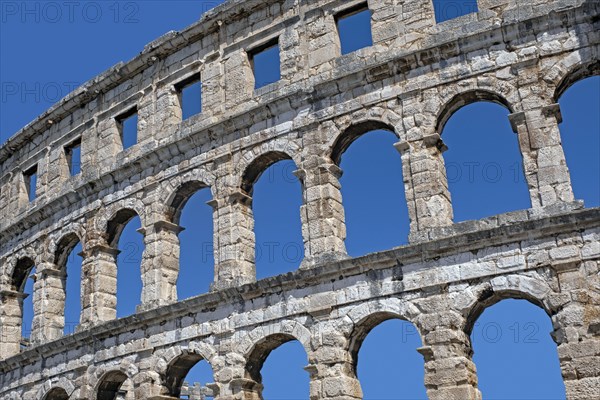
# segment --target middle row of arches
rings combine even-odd
[[[221,277],[234,279],[252,277],[263,278],[295,270],[305,258],[306,245],[321,246],[340,257],[346,255],[356,256],[406,243],[409,221],[406,204],[403,172],[408,172],[394,146],[398,137],[390,126],[372,121],[354,126],[334,144],[330,164],[321,167],[312,187],[306,187],[308,179],[284,151],[266,152],[248,164],[242,177],[241,189],[230,196],[230,208],[242,208],[230,213],[233,219],[228,227],[218,226],[214,214],[228,207],[215,207],[210,188],[205,182],[194,180],[181,184],[168,199],[167,219],[152,233],[143,228],[136,207],[117,209],[105,222],[103,255],[90,257],[95,265],[106,256],[115,258],[114,268],[103,272],[113,283],[114,290],[104,293],[104,300],[108,299],[108,315],[84,315],[82,308],[91,308],[89,298],[82,289],[82,274],[96,273],[96,270],[82,272],[83,259],[76,254],[84,254],[77,233],[68,234],[57,243],[54,264],[61,272],[59,282],[64,295],[56,294],[56,300],[65,307],[64,316],[56,315],[53,332],[42,335],[47,338],[57,337],[59,330],[71,334],[83,317],[88,324],[135,313],[144,299],[142,280],[148,268],[141,259],[158,260],[161,274],[170,274],[171,285],[167,288],[149,287],[146,291],[158,291],[153,298],[167,302],[204,293],[218,284],[215,274],[214,247],[241,255],[245,264],[236,264],[234,269],[250,268],[250,274],[225,269]],[[448,183],[454,196],[468,200],[463,207],[454,207],[460,219],[475,218],[528,207],[530,204],[516,135],[511,131],[506,109],[497,104],[485,103],[467,106],[445,123],[446,129],[458,131],[477,115],[481,126],[470,129],[471,137],[463,137],[456,150],[457,157],[446,158],[446,166],[468,166],[459,174],[464,178],[453,182],[451,175],[458,173],[447,169]],[[36,259],[20,259],[13,273],[13,288],[30,294],[34,293],[34,279],[25,282],[27,276],[35,277]],[[34,323],[34,295],[24,301],[23,332],[26,338]],[[500,176],[495,169],[493,178],[484,174],[478,179],[473,167],[487,160],[501,166]],[[315,213],[320,226],[312,232],[302,226],[301,213]],[[248,249],[238,247],[245,235],[251,235],[256,247]],[[229,233],[229,243],[222,243],[222,235],[214,235],[213,220],[216,228]],[[453,185],[465,189],[461,197],[452,190]],[[486,141],[476,139],[485,130]],[[320,240],[305,237],[316,232]],[[334,235],[326,229],[339,230]],[[344,244],[347,228],[350,234]],[[340,167],[347,171],[342,177]],[[477,152],[477,144],[484,147]],[[96,307],[95,314],[103,313]],[[484,151],[490,147],[497,151]]]

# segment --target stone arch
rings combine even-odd
[[[247,167],[242,176],[241,189],[246,193],[251,196],[253,191],[253,187],[264,171],[277,162],[285,160],[293,160],[287,153],[276,151],[272,151],[267,153],[262,154],[258,157]]]
[[[214,176],[199,167],[183,174],[168,180],[161,187],[161,193],[169,193],[165,200],[165,204],[169,209],[171,222],[178,224],[182,211],[190,197],[200,190],[208,188],[211,192],[214,197]]]
[[[470,104],[477,102],[490,102],[501,105],[513,113],[515,112],[515,105],[509,101],[507,97],[501,94],[486,88],[484,89],[475,87],[477,88],[471,88],[452,95],[448,98],[443,99],[443,103],[437,115],[435,128],[437,133],[441,135],[447,122],[458,110]]]
[[[403,134],[399,127],[401,126],[402,118],[397,112],[382,104],[364,108],[349,114],[338,117],[333,120],[323,122],[321,126],[327,139],[326,154],[322,155],[328,158],[338,165],[342,154],[354,141],[364,134],[370,131],[380,129],[390,131],[400,139]]]
[[[65,377],[62,377],[57,380],[48,380],[42,385],[38,391],[36,398],[43,400],[68,400],[73,393],[75,392],[76,388],[73,382]],[[59,397],[62,395],[64,397]]]
[[[559,99],[566,90],[578,81],[593,76],[600,75],[600,60],[591,58],[587,60],[581,60],[581,55],[578,51],[563,58],[552,67],[544,77],[549,87],[548,97],[551,98],[553,103],[557,103]],[[579,62],[573,62],[574,59],[579,59]]]
[[[53,262],[55,266],[59,269],[64,269],[66,266],[68,256],[78,243],[82,242],[81,237],[78,233],[72,231],[66,233],[56,242],[52,241],[50,249],[53,255]]]
[[[56,388],[51,389],[45,396],[40,399],[44,400],[66,400],[70,399],[68,394],[64,389],[54,387]]]
[[[146,208],[142,201],[134,198],[130,198],[119,201],[104,208],[103,212],[96,217],[94,225],[96,230],[105,236],[108,245],[111,245],[119,236],[124,226],[130,220],[138,215],[141,221],[141,226],[147,226],[147,217]],[[122,225],[119,229],[119,225]]]
[[[35,261],[29,256],[23,256],[16,259],[11,275],[10,284],[12,289],[19,292],[23,291],[27,280],[27,276],[36,265]]]
[[[281,149],[277,148],[259,152],[249,163],[244,162],[239,166],[244,168],[240,174],[240,187],[242,191],[250,196],[252,195],[254,185],[258,180],[264,171],[268,169],[272,165],[280,161],[287,160],[293,160],[297,167],[299,165],[299,152],[295,153],[288,152],[288,149]]]
[[[194,365],[203,360],[207,362],[212,367],[212,360],[217,354],[216,350],[211,346],[203,342],[192,342],[185,346],[178,346],[171,349],[161,359],[161,367],[159,372],[162,378],[168,392],[167,394],[171,396],[179,397],[182,385],[186,376]]]
[[[61,229],[49,234],[47,250],[48,248],[48,256],[59,268],[63,265],[65,260],[63,259],[72,249],[78,242],[83,243],[86,236],[86,232],[83,223],[76,222],[70,223]]]
[[[345,127],[337,137],[331,147],[330,158],[336,165],[340,164],[343,153],[349,148],[352,143],[364,134],[376,130],[385,130],[390,132],[399,137],[399,135],[393,126],[380,120],[366,120],[354,123]]]
[[[123,231],[128,222],[134,218],[139,215],[134,209],[128,208],[123,208],[116,212],[108,221],[106,227],[106,235],[108,245],[115,248]]]
[[[243,354],[246,360],[246,374],[256,382],[261,383],[260,372],[263,365],[270,353],[281,345],[290,341],[296,340],[301,343],[305,350],[306,354],[310,354],[311,348],[310,342],[311,334],[309,330],[301,324],[295,321],[287,320],[256,328],[246,335],[238,348],[238,353]]]
[[[124,359],[119,365],[109,365],[101,367],[93,374],[90,380],[90,386],[92,389],[96,400],[114,400],[115,396],[119,390],[126,381],[132,384],[138,372],[136,365]],[[133,386],[129,389],[133,390]]]
[[[173,212],[172,219],[172,223],[179,224],[182,212],[189,199],[196,193],[201,190],[210,187],[203,182],[196,180],[191,181],[187,181],[181,184],[168,200],[167,204]]]
[[[464,331],[469,337],[475,324],[478,319],[486,309],[503,300],[508,299],[518,299],[528,301],[544,310],[552,319],[553,311],[547,300],[547,295],[553,291],[548,284],[540,278],[534,278],[526,276],[516,275],[509,275],[495,278],[488,284],[480,288],[476,296],[476,300],[468,305],[463,311],[465,318]]]
[[[297,166],[301,164],[301,148],[297,141],[289,137],[283,137],[262,144],[244,152],[234,166],[234,175],[239,187],[247,193],[252,193],[251,187],[260,177],[262,173],[270,166],[278,161],[287,160],[292,160]]]
[[[391,299],[377,300],[362,304],[350,310],[345,318],[351,322],[352,328],[349,337],[349,344],[348,349],[355,376],[356,372],[359,351],[366,337],[375,327],[388,320],[393,319],[398,319],[412,323],[416,328],[423,343],[423,336],[415,322],[419,313],[417,307],[411,303],[397,298],[389,298]]]
[[[121,387],[129,377],[124,373],[120,371],[111,371],[104,374],[104,375],[100,380],[96,388],[97,400],[114,400],[118,392]]]
[[[15,283],[21,278],[23,265],[22,263],[26,261],[32,263],[35,267],[40,261],[37,254],[33,249],[36,244],[32,244],[16,251],[9,257],[7,257],[5,273],[0,279],[3,285],[11,290],[18,290],[20,286],[15,287]]]

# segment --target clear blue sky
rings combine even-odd
[[[163,1],[81,2],[72,10],[62,2],[53,2],[59,9],[46,6],[47,2],[2,2],[0,32],[0,143],[5,140],[75,87],[122,60],[130,60],[149,42],[170,30],[179,30],[192,23],[205,11],[221,1]],[[442,137],[451,149],[445,155],[456,222],[529,207],[529,199],[522,172],[516,137],[507,120],[508,111],[496,104],[478,103],[459,110],[447,124]],[[485,399],[561,399],[565,397],[555,345],[550,338],[551,322],[542,310],[524,301],[506,300],[486,310],[477,323],[472,335],[481,390]],[[358,139],[343,156],[341,166],[345,172],[342,181],[348,233],[347,246],[350,254],[356,256],[405,244],[408,232],[408,220],[402,181],[400,157],[392,145],[397,140],[390,132],[371,132]],[[300,184],[291,172],[296,168],[291,162],[280,162],[264,173],[254,189],[257,248],[257,275],[261,278],[297,269],[302,257],[299,208],[301,204]],[[374,329],[363,344],[359,357],[358,373],[366,399],[424,399],[423,358],[414,350],[422,344],[412,325],[401,321],[388,321]],[[580,81],[568,90],[560,101],[565,122],[560,127],[576,196],[590,206],[600,206],[600,132],[599,109],[600,77]],[[181,268],[179,296],[185,298],[206,292],[212,279],[212,213],[206,203],[211,197],[207,189],[193,196],[184,211],[181,223],[186,229],[181,235]],[[306,355],[298,343],[291,342],[274,351],[263,368],[264,399],[308,399],[308,374],[301,368],[307,365]],[[136,232],[140,220],[135,219],[128,224],[120,240],[118,314],[122,316],[131,314],[138,303],[141,284],[139,269],[142,247],[141,236]],[[79,245],[68,260],[67,328],[72,330],[79,317],[79,280],[81,259],[76,255],[80,250]],[[462,11],[454,3],[438,1],[437,19],[441,20],[473,9],[473,2],[461,1]],[[187,376],[190,381],[212,381],[209,368],[203,362]],[[26,321],[31,318],[31,296],[26,302]]]

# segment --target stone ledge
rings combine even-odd
[[[545,218],[551,216],[561,215],[570,212],[584,209],[584,205],[582,201],[576,201],[567,203],[558,203],[547,207],[524,209],[501,214],[476,220],[472,220],[455,223],[452,225],[444,227],[436,227],[426,231],[411,234],[410,239],[410,243],[418,243],[432,240],[436,240],[463,234],[472,233],[488,229],[500,227],[512,224],[535,220]]]
[[[367,271],[398,267],[412,263],[424,262],[456,253],[457,249],[464,251],[471,251],[515,242],[521,240],[580,230],[593,227],[600,227],[600,208],[593,208],[505,225],[474,232],[462,233],[449,237],[428,242],[404,246],[355,258],[320,265],[265,279],[238,287],[212,292],[131,316],[107,322],[97,326],[30,349],[10,358],[0,361],[0,371],[10,371],[34,359],[40,359],[76,346],[119,334],[156,321],[176,318],[189,313],[193,310],[213,309],[239,301],[244,301],[305,286],[328,282],[363,273]]]

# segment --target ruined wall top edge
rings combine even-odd
[[[258,26],[256,33],[250,31],[252,36],[259,36],[258,40],[269,37],[272,31],[278,31],[292,19],[317,13],[321,13],[334,15],[347,8],[352,8],[359,4],[368,4],[369,8],[380,7],[405,8],[399,13],[408,18],[415,17],[409,13],[416,8],[421,13],[430,13],[428,24],[421,28],[428,34],[437,33],[432,0],[415,0],[410,4],[396,4],[391,6],[377,0],[354,0],[350,1],[332,0],[229,0],[208,11],[195,23],[181,31],[171,31],[146,45],[138,55],[126,63],[120,62],[97,76],[84,83],[16,133],[0,146],[0,164],[14,163],[11,157],[35,138],[44,134],[54,126],[94,100],[100,95],[141,74],[151,65],[176,53],[193,43],[201,42],[202,47],[207,47],[206,43],[213,41],[210,45],[221,53],[229,48],[244,46],[255,41],[233,32],[246,33],[248,29],[236,29],[240,24]],[[574,0],[560,2],[551,0],[538,0],[525,2],[521,0],[478,0],[478,12],[456,24],[452,21],[444,21],[449,27],[480,20],[499,19],[504,20],[506,16],[513,22],[530,18],[536,6],[549,5],[557,10],[584,4],[585,0]],[[227,32],[224,36],[218,32]],[[2,170],[7,171],[4,164]]]

